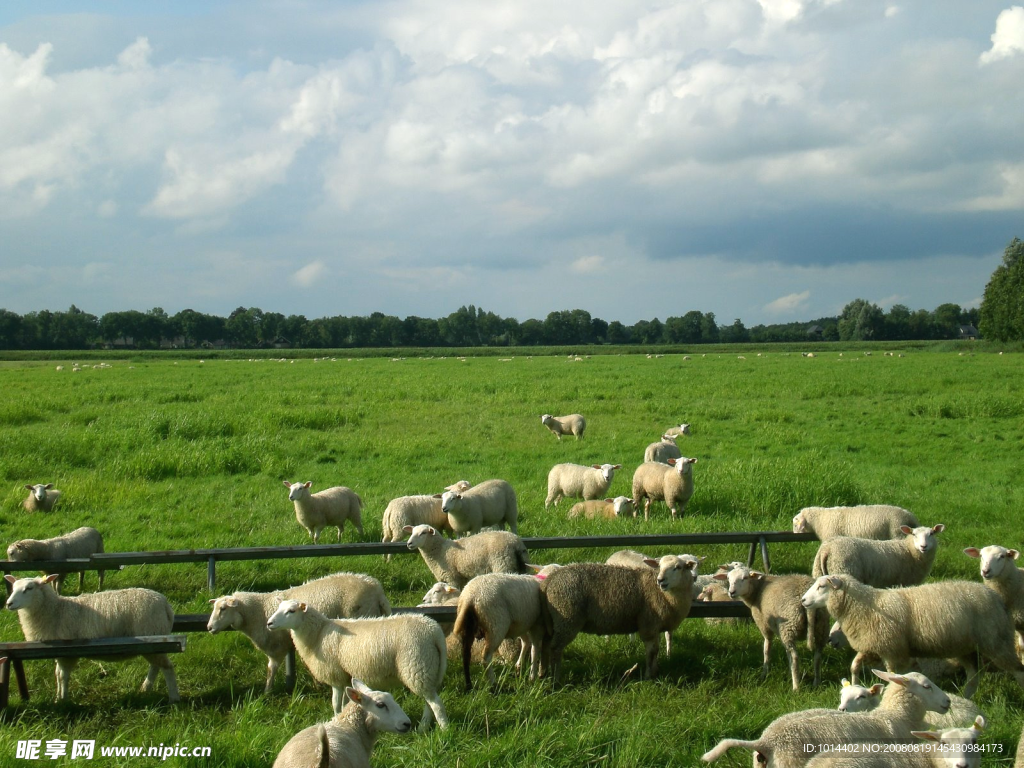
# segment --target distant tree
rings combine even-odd
[[[715,343],[719,341],[720,337],[720,332],[713,312],[707,312],[702,315],[700,325],[700,339],[702,343]]]
[[[523,345],[530,346],[535,346],[545,344],[545,331],[543,321],[535,319],[529,319],[521,323],[520,328],[520,340]]]
[[[884,333],[884,314],[878,306],[862,299],[856,299],[845,306],[838,321],[840,340],[874,340],[882,338]]]
[[[987,284],[979,311],[979,329],[982,334],[989,338],[1001,341],[1015,341],[1024,340],[1024,242],[1015,237],[1004,251],[1003,263],[996,268]]]
[[[909,339],[911,311],[906,305],[900,304],[894,304],[886,315],[885,320],[885,336],[887,339],[900,340]]]
[[[724,343],[741,343],[750,341],[750,334],[740,318],[736,318],[732,325],[720,329],[719,338]]]
[[[13,312],[6,309],[0,309],[0,348],[9,350],[21,348],[24,342],[23,335],[24,320],[21,316]]]
[[[959,337],[959,326],[962,322],[961,318],[962,312],[960,305],[950,303],[945,303],[940,305],[932,312],[933,320],[934,337],[942,339],[952,339]]]
[[[610,322],[607,327],[606,337],[609,344],[627,344],[631,342],[631,335],[629,329],[620,322],[616,320]]]

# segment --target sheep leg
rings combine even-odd
[[[652,679],[658,675],[658,657],[660,649],[660,641],[656,634],[654,639],[644,640],[646,652],[646,668],[645,679]]]
[[[103,587],[104,579],[105,575],[105,571],[101,570],[97,572],[99,581],[98,591],[102,591]]]
[[[81,571],[79,574],[79,591],[81,594],[84,590],[85,571]]]
[[[861,666],[870,655],[862,651],[856,654],[850,668],[851,676],[851,682],[855,685],[859,684]]]
[[[530,634],[531,658],[531,664],[529,680],[538,680],[540,671],[540,660],[542,652],[543,642],[543,628],[539,626],[533,629]]]
[[[180,701],[180,696],[177,684],[175,669],[168,659],[167,666],[163,668],[164,679],[167,686],[169,703],[176,703]]]
[[[532,650],[532,644],[528,636],[525,635],[518,638],[520,645],[520,652],[515,665],[515,669],[517,674],[521,673],[523,665],[527,655],[527,652]]]
[[[672,635],[671,631],[665,631],[664,636],[665,636],[666,652],[667,657],[671,655],[671,645]]]
[[[279,660],[268,656],[267,674],[265,688],[265,694],[271,693],[273,688],[273,682],[280,664]]]
[[[799,690],[799,680],[798,657],[795,645],[790,644],[784,647],[788,656],[792,682],[792,687],[794,691]]]
[[[677,511],[675,506],[670,504],[669,506],[670,508],[671,516],[673,520],[675,519],[677,515]]]
[[[345,695],[344,686],[332,686],[332,707],[335,715],[339,714],[344,706],[346,697]]]
[[[958,658],[964,668],[967,676],[967,680],[963,692],[963,696],[968,699],[972,698],[976,691],[979,683],[978,668],[977,661],[974,654],[971,654]]]
[[[763,680],[767,678],[769,671],[772,636],[771,632],[766,632],[763,637],[763,663],[761,679]]]
[[[649,497],[644,499],[644,515],[645,521],[649,521],[649,511],[651,500]]]
[[[822,650],[816,647],[814,651],[813,659],[814,673],[814,680],[813,685],[816,687],[820,686],[821,680],[821,672]]]
[[[55,668],[56,686],[56,701],[63,701],[67,700],[69,695],[69,683],[71,674],[77,663],[77,659],[72,658],[56,660]]]
[[[426,703],[420,726],[420,730],[425,730],[429,727],[431,720],[431,716],[436,720],[439,728],[443,730],[447,728],[449,723],[444,706],[438,693],[434,692],[433,694],[424,696]]]

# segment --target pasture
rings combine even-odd
[[[297,523],[281,479],[313,482],[313,490],[346,484],[362,495],[366,540],[380,541],[382,509],[397,495],[434,492],[459,479],[504,478],[518,491],[521,536],[788,529],[800,506],[890,502],[909,508],[926,524],[947,524],[932,577],[979,579],[976,562],[960,553],[964,546],[1022,546],[1020,516],[1024,503],[1024,356],[915,351],[902,358],[837,350],[809,358],[784,353],[642,356],[554,357],[314,360],[119,360],[111,368],[54,371],[58,361],[9,363],[0,368],[0,529],[4,546],[17,538],[47,538],[87,524],[103,532],[107,551],[303,544],[310,540]],[[482,685],[464,694],[457,662],[450,662],[443,698],[453,727],[444,732],[382,737],[374,756],[379,766],[691,766],[723,736],[750,738],[784,711],[838,704],[838,680],[848,673],[849,652],[826,651],[822,688],[791,692],[780,646],[767,682],[760,682],[761,639],[754,625],[714,626],[686,619],[658,680],[645,682],[628,673],[643,658],[640,642],[582,636],[567,648],[563,673],[568,684],[556,691],[501,672],[496,694]],[[23,704],[15,693],[0,735],[0,764],[12,764],[18,739],[95,739],[98,745],[186,744],[213,748],[204,766],[266,766],[294,732],[330,716],[330,692],[301,667],[295,695],[262,696],[266,660],[241,633],[190,636],[187,652],[174,657],[183,702],[168,707],[162,680],[154,693],[141,694],[145,663],[83,662],[71,679],[72,704],[54,705],[53,664],[49,661],[26,664],[33,698]],[[663,505],[654,505],[652,519],[566,520],[569,503],[544,510],[547,471],[556,462],[621,463],[609,495],[626,494],[646,445],[681,420],[692,424],[692,435],[679,441],[684,455],[696,457],[695,490],[684,519],[672,521]],[[414,605],[434,581],[418,556],[306,559],[219,565],[219,592],[274,589],[339,570],[363,571],[380,579],[393,605]],[[208,611],[205,567],[191,565],[130,567],[107,576],[107,589],[144,585],[164,593],[181,614]],[[1005,764],[1021,730],[1024,694],[1006,675],[984,671],[976,701],[989,716],[986,743],[1002,743]],[[65,496],[51,514],[23,514],[24,483],[54,482]],[[584,440],[557,440],[540,424],[540,415],[578,412],[589,420]],[[816,544],[773,546],[775,572],[809,571]],[[604,559],[611,551],[550,550],[536,553],[534,562]],[[746,557],[745,548],[707,547],[708,564]],[[0,639],[23,639],[15,613],[1,613]],[[421,702],[397,690],[396,697],[416,723]],[[719,764],[749,765],[749,753],[733,752]],[[809,655],[801,645],[801,668],[810,675]],[[335,529],[327,529],[320,542],[334,543]]]

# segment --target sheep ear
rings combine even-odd
[[[933,731],[911,731],[911,734],[916,737],[925,740],[936,741],[940,741],[941,737],[940,733]]]
[[[698,459],[696,458],[690,458],[686,461],[688,461],[688,463],[694,464],[698,462]]]
[[[5,580],[9,583],[14,584],[17,580],[17,578],[10,574],[5,574]]]
[[[598,469],[602,469],[602,465],[594,464],[592,464],[591,467],[594,468]]]
[[[48,483],[44,485],[44,488],[48,490],[53,488],[54,486],[54,484],[52,483]]]
[[[527,563],[526,566],[531,569],[536,573],[538,573],[544,566],[533,564]]]
[[[282,480],[284,486],[290,488],[292,484],[288,481],[286,480]]]
[[[353,687],[346,687],[345,692],[346,696],[352,701],[356,703],[360,703],[362,699],[362,695],[360,691]]]
[[[413,528],[413,527],[409,525],[405,525],[407,526],[403,526],[403,532],[412,534]]]
[[[933,534],[939,534],[945,530],[945,524],[936,524],[932,529]]]
[[[749,571],[749,577],[756,580],[764,579],[764,574],[760,572],[754,571]]]
[[[210,604],[214,604],[217,602],[217,598],[213,598],[215,599],[209,599],[208,602]]]
[[[459,591],[458,589],[449,585],[446,585],[444,589],[445,593],[447,594],[451,594],[455,593]]]
[[[878,695],[882,693],[885,687],[881,684],[876,683],[870,687],[869,692],[873,695]]]
[[[615,499],[611,498],[607,498],[603,500],[607,503],[613,503]]]
[[[845,687],[849,687],[852,685],[849,679],[845,678],[842,678],[841,682],[841,686],[845,688]]]
[[[841,579],[835,576],[828,576],[827,580],[831,587],[836,590],[841,590],[843,586],[843,583]]]
[[[312,484],[312,481],[307,481],[304,483],[303,484],[306,489],[310,488]]]
[[[984,730],[986,726],[986,721],[983,715],[978,715],[976,718],[972,727],[976,731],[980,732]]]
[[[298,605],[299,610],[303,612],[306,612],[307,608],[307,604],[301,601]]]
[[[352,679],[352,687],[361,693],[366,694],[372,692],[372,689],[368,686],[361,680],[357,679]]]
[[[976,547],[968,547],[963,550],[964,554],[972,558],[981,558],[981,551]]]
[[[675,458],[668,458],[667,461],[670,465],[674,466],[677,462]]]
[[[42,579],[42,583],[51,583],[56,581],[60,578],[61,574],[55,573],[54,574],[50,574],[46,576]]]
[[[34,486],[26,484],[24,487],[26,489],[31,491],[34,490]]]
[[[644,558],[644,563],[652,568],[656,568],[660,567],[660,563],[656,560],[649,558]]]
[[[437,499],[441,499],[443,498],[443,494],[434,494],[432,497],[432,498]]]
[[[1006,552],[1015,560],[1019,557],[1020,552],[1018,550],[1014,549],[1010,549]]]
[[[618,470],[622,468],[622,465],[620,464],[615,464],[614,466],[613,464],[613,469]]]
[[[908,535],[912,533],[913,529],[906,525],[902,525],[900,528],[901,532]]]
[[[728,581],[728,573],[717,573],[712,576],[712,579],[720,581]]]

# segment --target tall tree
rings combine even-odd
[[[1003,262],[993,273],[986,287],[979,313],[979,330],[984,336],[1001,341],[1015,341],[1024,340],[1024,242],[1015,237],[1004,251]]]

